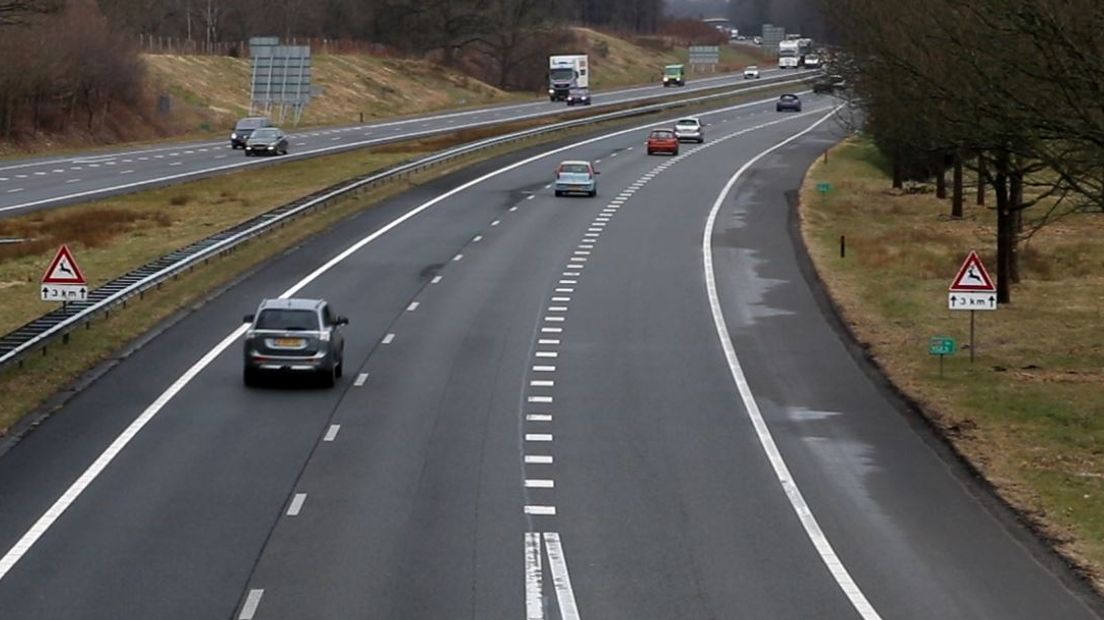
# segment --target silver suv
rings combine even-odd
[[[332,387],[343,372],[344,339],[339,328],[349,323],[347,318],[333,314],[326,300],[302,299],[268,299],[262,301],[256,314],[244,316],[244,322],[251,324],[244,341],[244,359],[243,380],[246,386],[257,386],[262,373],[310,374],[319,377],[325,386]]]

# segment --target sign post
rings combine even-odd
[[[939,356],[939,375],[941,379],[943,376],[944,356],[953,355],[956,351],[956,343],[954,339],[946,336],[937,336],[930,339],[929,350],[929,354]]]
[[[976,251],[971,251],[963,263],[949,288],[948,299],[948,306],[950,310],[970,310],[970,359],[972,364],[975,356],[975,312],[995,310],[997,308],[996,289],[992,279]]]
[[[46,301],[59,301],[65,303],[71,301],[83,301],[87,300],[88,289],[86,280],[73,255],[67,246],[63,244],[59,249],[44,274],[41,281],[41,300]]]

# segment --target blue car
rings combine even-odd
[[[582,193],[590,197],[597,196],[597,182],[596,177],[599,173],[589,161],[570,160],[559,163],[555,171],[554,192],[557,197],[572,193]]]

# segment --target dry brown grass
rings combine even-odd
[[[946,310],[946,290],[965,254],[976,247],[989,267],[994,265],[995,218],[988,208],[969,206],[964,220],[949,219],[950,205],[929,194],[903,194],[893,191],[874,147],[856,138],[832,150],[827,166],[819,162],[811,169],[802,192],[803,233],[818,269],[849,323],[896,384],[918,402],[955,445],[996,485],[1000,493],[1054,539],[1062,552],[1080,562],[1104,586],[1104,331],[1104,244],[1104,213],[1072,216],[1041,230],[1022,250],[1023,283],[1013,288],[1012,303],[995,312],[979,313],[977,361],[971,365],[966,350],[948,360],[945,378],[938,378],[936,361],[927,354],[928,338],[938,335],[954,336],[961,346],[968,342],[968,315]],[[815,183],[829,180],[835,188],[826,198],[816,193]],[[839,235],[847,237],[847,258],[839,259]]]

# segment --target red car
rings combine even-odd
[[[666,152],[675,155],[679,155],[679,141],[674,131],[667,129],[653,129],[649,135],[647,141],[647,154],[650,155],[661,152]]]

